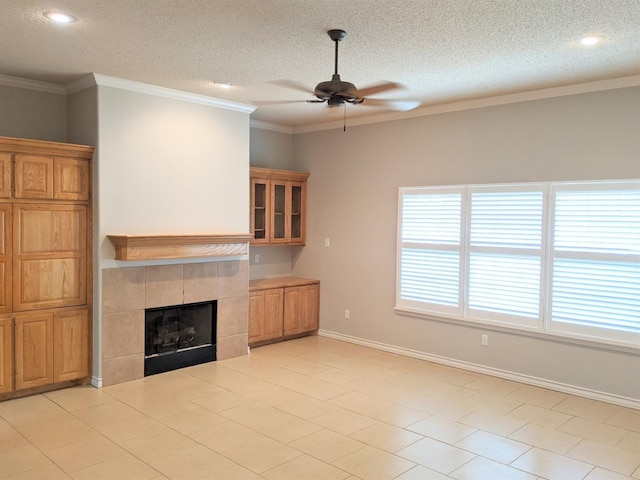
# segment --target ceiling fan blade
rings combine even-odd
[[[348,94],[358,98],[362,98],[379,93],[395,89],[399,89],[403,88],[402,85],[394,82],[386,82],[374,86],[368,87],[362,89],[350,90]]]
[[[379,99],[365,98],[363,102],[358,105],[372,106],[383,107],[388,108],[399,111],[408,111],[416,108],[420,106],[420,102],[416,100],[393,100]]]
[[[298,91],[308,94],[313,95],[313,88],[309,88],[306,86],[301,84],[294,81],[286,80],[276,80],[269,82],[269,83]]]
[[[306,103],[310,101],[306,100],[293,100],[271,101],[261,101],[255,100],[250,102],[253,103],[251,104],[258,106],[265,106],[282,105],[287,104]]]

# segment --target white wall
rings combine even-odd
[[[249,233],[249,114],[105,86],[98,86],[99,136],[99,195],[100,211],[99,224],[100,262],[106,262],[113,258],[113,247],[105,235],[117,234]]]
[[[321,330],[391,346],[553,382],[640,401],[640,356],[497,331],[489,331],[490,347],[481,347],[480,336],[486,329],[399,315],[394,312],[396,263],[397,198],[399,186],[631,178],[640,178],[640,87],[635,87],[504,105],[347,128],[294,135],[295,169],[309,171],[308,245],[293,256],[293,274],[321,279]],[[344,309],[350,309],[351,320],[344,320]],[[331,239],[331,247],[324,247],[325,236]]]

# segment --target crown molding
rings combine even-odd
[[[406,112],[394,112],[355,118],[348,121],[348,127],[384,122],[473,109],[565,96],[602,91],[621,88],[640,86],[640,75],[631,76],[542,89],[503,95],[422,107]],[[342,120],[293,128],[293,134],[306,133],[318,131],[342,128],[344,124]]]
[[[32,90],[61,95],[66,95],[66,91],[63,86],[56,84],[21,78],[0,74],[0,85]]]
[[[168,88],[118,78],[96,73],[90,74],[92,75],[96,85],[117,88],[130,91],[194,103],[210,106],[251,114],[256,108],[255,106],[229,101]]]
[[[281,125],[262,121],[258,120],[251,120],[249,125],[253,128],[257,128],[287,134],[293,134],[293,128],[291,127]]]
[[[76,80],[68,83],[64,85],[65,90],[68,95],[97,85],[93,74],[89,74],[83,76]]]

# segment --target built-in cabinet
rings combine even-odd
[[[318,330],[319,310],[319,280],[294,277],[280,277],[267,279],[251,280],[249,287],[249,345],[252,346],[314,333]]]
[[[72,381],[86,380],[89,374],[90,288],[91,284],[90,255],[91,245],[90,162],[93,152],[91,147],[57,143],[0,137],[0,277],[0,389],[1,399],[10,397],[12,392],[22,392]]]
[[[250,171],[251,185],[251,245],[304,245],[306,240],[306,205],[308,173],[264,168],[252,167]]]

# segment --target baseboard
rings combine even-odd
[[[91,381],[91,385],[92,385],[97,388],[102,388],[103,384],[102,383],[102,379],[103,378],[99,377],[92,376]]]
[[[562,383],[554,381],[481,365],[404,348],[333,332],[319,329],[318,335],[393,353],[423,360],[471,371],[553,390],[635,409],[640,410],[640,400]]]

